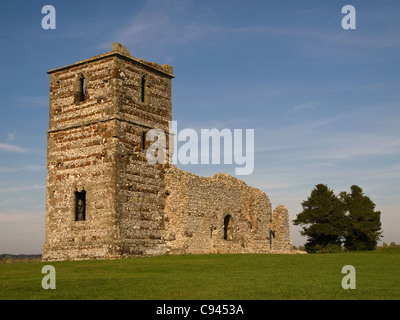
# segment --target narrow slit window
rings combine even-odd
[[[146,75],[142,75],[141,82],[141,101],[143,104],[146,100]]]
[[[146,150],[146,136],[147,132],[145,131],[143,131],[142,134],[142,150]]]
[[[82,76],[80,79],[80,97],[81,95],[80,101],[85,101],[85,78]]]
[[[84,191],[79,192],[75,192],[75,221],[85,221],[86,219],[86,191],[82,190]]]

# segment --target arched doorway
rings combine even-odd
[[[233,237],[233,220],[231,216],[232,215],[226,215],[224,219],[224,240],[228,241],[232,241]]]

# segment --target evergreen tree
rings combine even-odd
[[[303,211],[298,214],[295,220],[293,220],[294,225],[302,225],[303,227],[301,234],[308,237],[305,247],[307,252],[312,253],[319,252],[324,253],[341,251],[341,241],[345,234],[347,220],[344,203],[326,185],[318,184],[312,191],[307,200],[302,202]]]
[[[368,250],[375,250],[378,241],[382,235],[380,218],[381,212],[375,210],[375,205],[370,198],[364,195],[361,188],[355,185],[351,186],[351,193],[342,192],[340,196],[348,212],[348,217],[349,223],[345,238],[345,245],[346,249],[351,251]]]

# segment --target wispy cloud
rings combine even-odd
[[[0,143],[0,151],[12,152],[23,153],[28,152],[28,149],[22,148],[12,144],[6,143]]]
[[[20,107],[48,107],[49,101],[49,97],[47,96],[21,96],[16,98],[16,104]]]
[[[350,159],[365,156],[372,156],[387,155],[400,154],[400,138],[380,137],[370,137],[360,136],[358,137],[349,137],[347,140],[343,139],[339,144],[338,140],[336,144],[329,144],[329,147],[324,150],[316,152],[309,159]]]
[[[25,222],[29,221],[36,220],[39,215],[42,215],[42,213],[34,212],[0,212],[0,224],[11,222]]]
[[[8,133],[6,141],[8,143],[12,141],[16,140],[17,136],[17,134],[15,133]]]
[[[119,30],[112,36],[112,40],[102,44],[101,47],[109,47],[110,42],[117,41],[122,43],[127,46],[145,48],[163,47],[169,45],[174,45],[193,41],[212,33],[219,32],[220,28],[195,20],[197,19],[188,20],[186,14],[189,1],[166,1],[147,1],[145,5],[138,14],[133,17],[131,22]]]
[[[141,11],[132,18],[131,22],[112,35],[112,40],[102,44],[102,48],[108,48],[111,42],[118,41],[132,47],[151,48],[158,48],[197,41],[210,35],[227,36],[272,37],[287,38],[286,43],[294,45],[300,49],[312,51],[316,49],[325,50],[335,50],[335,53],[349,54],[355,51],[348,48],[369,49],[396,47],[400,46],[400,38],[392,33],[375,34],[358,32],[356,36],[352,36],[341,30],[328,30],[290,26],[285,27],[270,25],[253,26],[249,25],[240,27],[229,25],[222,25],[208,21],[203,17],[194,15],[189,9],[188,1],[148,1]]]
[[[297,105],[293,107],[288,110],[289,113],[297,113],[299,111],[307,109],[314,109],[318,107],[319,105],[319,103],[315,102],[308,102],[303,104]]]
[[[15,132],[11,132],[7,134],[7,139],[6,137],[5,143],[0,143],[0,151],[10,152],[23,153],[28,152],[28,149],[20,147],[16,145],[11,143],[12,142],[16,140],[17,140],[17,133]]]
[[[327,131],[327,126],[333,126],[337,123],[340,123],[357,115],[357,112],[350,112],[352,113],[334,115],[317,119],[309,119],[306,121],[297,121],[291,124],[268,128],[261,128],[257,129],[258,135],[268,138],[269,144],[265,143],[259,144],[257,151],[269,150],[273,149],[292,148],[298,146],[301,141],[301,145],[310,144],[317,146],[322,143],[326,143],[326,140],[321,140],[320,134]],[[338,136],[336,132],[335,137]]]
[[[37,172],[45,170],[46,167],[41,165],[24,165],[26,166],[16,167],[4,167],[0,166],[0,173],[22,172]]]
[[[45,189],[45,187],[44,185],[40,185],[34,184],[36,185],[26,186],[21,186],[4,188],[0,188],[0,193],[15,192],[19,192],[32,190]]]
[[[392,34],[379,34],[375,35],[367,34],[357,34],[357,37],[351,37],[343,31],[336,32],[325,30],[319,30],[303,28],[282,28],[260,27],[251,27],[243,29],[246,31],[257,32],[267,34],[273,34],[283,36],[295,37],[299,39],[304,38],[314,39],[320,42],[330,44],[331,46],[340,45],[358,46],[379,48],[398,46],[400,45],[400,39]]]
[[[0,200],[0,205],[2,205],[10,203],[20,203],[30,201],[26,198],[22,197],[15,197],[17,198],[13,197],[15,198],[9,198],[2,200]]]
[[[129,26],[119,31],[113,36],[113,40],[120,42],[127,46],[146,48],[163,47],[171,45],[181,44],[197,40],[210,34],[221,32],[220,28],[196,22],[192,22],[185,25],[182,25],[172,19],[164,13],[159,12],[152,15],[151,19],[145,15],[136,17]],[[103,44],[102,47],[109,47],[110,40],[109,42]],[[134,55],[134,51],[130,53]]]

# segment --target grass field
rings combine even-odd
[[[169,256],[101,261],[48,262],[8,263],[0,264],[0,299],[119,299],[186,300],[190,299],[201,300],[261,300],[286,299],[400,299],[400,253],[399,248],[370,252],[297,255],[251,255],[247,254],[231,255],[199,255]],[[40,284],[45,275],[41,273],[42,267],[49,264],[54,266],[56,271],[56,290],[44,290]],[[341,272],[343,265],[353,265],[356,271],[356,289],[344,290],[341,285],[342,279],[345,275]]]

